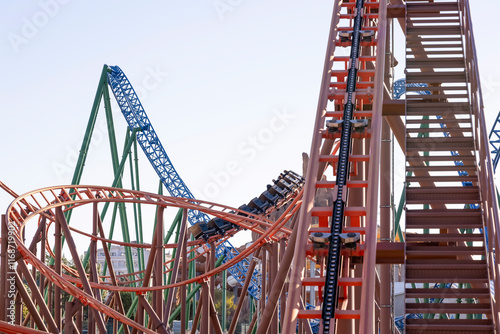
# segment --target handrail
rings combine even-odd
[[[478,171],[483,217],[483,225],[488,234],[487,246],[488,252],[488,263],[490,280],[494,282],[495,289],[492,298],[492,311],[494,324],[497,333],[500,333],[500,310],[496,301],[499,300],[500,286],[500,269],[496,263],[496,257],[500,256],[500,245],[498,205],[495,194],[494,175],[491,157],[489,147],[489,138],[485,118],[484,107],[477,60],[477,55],[473,30],[469,1],[467,0],[459,0],[459,6],[464,34],[466,70],[470,81],[470,93],[472,113],[475,123],[474,134],[478,152]]]
[[[370,145],[370,165],[368,173],[368,181],[367,198],[372,200],[367,201],[367,209],[365,243],[365,253],[363,263],[363,284],[361,290],[360,327],[366,333],[376,333],[375,326],[375,275],[377,232],[377,225],[378,201],[377,201],[379,189],[380,156],[382,132],[382,115],[383,89],[385,62],[386,29],[387,1],[380,1],[379,14],[379,24],[377,40],[377,54],[375,78],[374,77],[375,86],[372,119],[372,129]]]

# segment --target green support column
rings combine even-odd
[[[137,142],[135,139],[134,144],[134,160],[136,180],[136,188],[139,192],[141,189],[139,179],[139,174],[138,153]],[[137,222],[139,230],[139,237],[138,242],[143,245],[144,241],[143,238],[142,215],[142,207],[140,203],[137,204],[138,216],[138,220]],[[144,253],[144,249],[141,247],[138,253],[139,261],[139,267],[141,271],[146,269],[145,268]]]
[[[250,299],[249,297],[249,323],[250,323],[253,317],[254,311],[254,299],[253,297],[249,295]]]
[[[135,139],[136,133],[141,129],[134,129],[130,136],[127,132],[127,135],[124,149],[123,151],[124,153],[116,171],[114,180],[111,187],[120,187],[121,183],[121,177],[128,155],[126,154],[130,149]],[[130,242],[130,239],[128,231],[128,227],[124,203],[119,203],[118,207],[121,218],[122,231],[124,242]],[[128,274],[133,272],[133,261],[131,252],[130,247],[125,247],[126,258]],[[110,202],[106,202],[101,213],[101,219],[103,221],[109,207]],[[103,271],[105,272],[107,267],[106,262],[103,267]],[[88,261],[88,251],[87,253],[84,261]],[[110,236],[113,232],[113,229],[110,229]]]
[[[188,279],[192,279],[196,275],[195,271],[195,267],[194,254],[196,246],[194,246],[189,250],[189,259],[191,260],[189,263],[189,268]],[[193,297],[190,301],[187,301],[186,305],[187,309],[187,313],[186,317],[187,319],[186,326],[186,330],[189,329],[189,320],[192,314],[193,318],[194,316],[194,310],[192,309],[193,299],[194,301]],[[192,282],[190,285],[189,283],[187,290],[187,291],[189,295],[194,288],[194,284]],[[190,240],[194,242],[194,236],[193,238],[192,234]]]
[[[87,126],[82,144],[80,150],[74,173],[72,179],[71,184],[75,185],[80,183],[83,172],[83,167],[84,167],[91,139],[93,133],[102,96],[102,92],[103,88],[107,86],[107,77],[108,69],[107,65],[104,65],[101,74],[95,96]],[[72,214],[72,210],[65,211],[65,216],[68,223],[69,224]],[[52,265],[54,264],[54,260],[52,257],[49,263]],[[64,244],[65,239],[63,236],[62,243]]]
[[[172,262],[169,269],[170,269],[170,271],[168,275],[167,285],[172,283],[171,282],[173,265],[174,265],[174,262]],[[180,221],[179,219],[179,223],[175,224],[177,225],[175,240],[174,243],[178,243],[180,228]],[[177,253],[177,248],[174,248],[172,252],[172,258],[175,258]],[[164,296],[165,294],[165,300],[167,300],[168,295],[170,291],[171,290],[165,290]],[[182,213],[181,211],[181,215],[182,217]]]
[[[165,237],[165,243],[168,243],[171,236],[172,236],[174,229],[178,226],[180,226],[180,221],[181,223],[183,209],[179,209],[177,214],[173,221],[171,226]],[[137,296],[134,296],[132,304],[128,312],[127,313],[127,317],[129,317],[134,314],[134,313],[136,309],[138,300]],[[123,329],[121,325],[118,332],[119,333],[123,333]]]
[[[105,85],[102,90],[103,90],[104,103],[108,130],[108,136],[110,145],[112,164],[116,182],[116,187],[122,188],[121,174],[123,174],[124,164],[129,153],[132,144],[135,139],[135,131],[130,136],[127,130],[126,136],[125,145],[122,157],[123,166],[119,162],[114,125],[110,101],[109,89],[107,85]],[[125,205],[124,203],[119,203],[119,210],[122,234],[124,242],[130,243],[130,237]],[[133,259],[130,247],[125,247],[126,264],[128,273],[130,274],[134,272]],[[133,276],[129,278],[133,281]]]
[[[95,125],[99,107],[101,101],[103,88],[107,86],[107,74],[109,69],[107,65],[104,65],[101,74],[99,81],[98,87],[96,92],[89,119],[80,151],[71,183],[73,185],[79,184],[82,176],[85,163],[91,139]],[[66,218],[69,224],[69,221],[71,216],[72,210],[68,211],[67,212]]]
[[[222,331],[226,331],[226,316],[227,312],[226,305],[226,296],[227,276],[227,272],[225,269],[222,273],[222,310],[221,321]]]

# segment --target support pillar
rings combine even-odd
[[[381,145],[380,174],[380,241],[391,242],[391,237],[391,171],[391,132],[390,127],[385,119],[382,121],[382,140]],[[392,333],[392,302],[391,293],[392,289],[391,284],[391,264],[382,264],[380,268],[380,334],[388,334]]]

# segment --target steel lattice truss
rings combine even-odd
[[[395,81],[393,85],[393,91],[394,99],[400,99],[406,92],[406,87],[427,87],[427,84],[413,83],[406,84],[406,80],[404,79],[400,79],[396,81]],[[423,95],[429,95],[432,93],[429,91],[419,91],[415,93],[417,93]]]
[[[118,66],[110,66],[111,71],[108,74],[108,82],[119,106],[128,124],[131,131],[141,129],[137,133],[137,140],[157,174],[171,196],[195,199],[192,193],[180,177],[169,158],[144,109],[134,89],[124,73]],[[242,285],[243,285],[250,263],[245,259],[229,269],[229,273]],[[217,257],[225,256],[224,262],[229,261],[239,254],[239,253],[228,240],[217,247],[216,252]],[[260,299],[261,274],[255,269],[249,288],[249,292],[254,299]],[[195,210],[190,210],[188,214],[188,220],[191,226],[201,221],[209,222],[210,218],[205,214]]]
[[[494,171],[496,171],[496,168],[500,159],[500,113],[499,113],[492,127],[492,129],[489,135],[489,140],[490,144],[492,147],[491,153]]]

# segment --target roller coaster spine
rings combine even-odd
[[[347,187],[345,187],[349,174],[349,157],[351,146],[351,126],[350,122],[353,116],[355,106],[353,102],[353,95],[356,89],[357,70],[356,66],[359,55],[361,37],[362,9],[363,11],[364,0],[357,0],[356,5],[357,14],[355,18],[353,28],[350,61],[351,66],[348,72],[346,91],[347,98],[344,107],[343,121],[336,182],[337,188],[336,200],[334,201],[334,205],[331,226],[331,239],[329,245],[327,268],[327,274],[325,283],[322,316],[324,334],[330,333],[331,319],[335,318],[335,311],[337,300],[337,292],[340,258],[340,237],[344,216],[345,199],[347,198]]]

